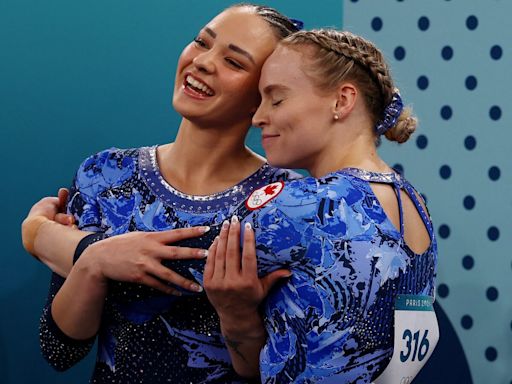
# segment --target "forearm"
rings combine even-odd
[[[66,277],[72,268],[74,251],[80,240],[87,236],[90,232],[81,231],[74,228],[57,223],[42,216],[37,216],[28,218],[22,224],[23,243],[26,250],[35,256],[53,271],[61,276]]]
[[[237,316],[235,319],[230,316],[220,316],[221,330],[228,348],[234,369],[240,375],[244,377],[259,377],[259,358],[260,352],[266,341],[266,333],[261,316],[257,312],[251,315]]]
[[[51,305],[56,294],[60,290],[65,280],[57,274],[53,273],[47,302],[40,319],[40,327],[39,331],[41,352],[46,361],[55,369],[59,371],[63,371],[68,369],[73,366],[85,357],[91,351],[95,338],[80,340],[73,339],[64,334],[55,323],[51,313]]]
[[[52,304],[51,309],[52,316],[55,322],[62,332],[68,336],[75,339],[81,340],[89,338],[96,334],[100,325],[105,299],[107,292],[107,279],[104,278],[99,271],[84,254],[80,260],[73,267],[68,277],[55,297]]]

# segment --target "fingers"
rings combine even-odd
[[[36,203],[32,206],[27,216],[27,217],[40,215],[46,217],[52,221],[54,216],[58,211],[58,197],[46,197],[41,199]]]
[[[68,189],[64,188],[59,188],[58,193],[59,208],[59,212],[65,212],[66,207],[69,194],[69,193]]]
[[[189,291],[200,292],[203,290],[201,286],[195,282],[185,278],[172,270],[166,267],[159,263],[153,263],[149,265],[146,271],[147,273],[143,278],[144,280],[148,274],[152,275],[163,281],[168,282]],[[166,284],[160,281],[161,284],[167,288],[169,288]]]
[[[251,225],[248,221],[244,227],[243,247],[242,256],[242,273],[247,276],[253,276],[257,274],[257,262],[255,244],[255,240],[254,231]]]
[[[188,228],[174,229],[158,232],[153,232],[156,234],[154,235],[161,243],[173,243],[182,240],[190,238],[198,237],[209,231],[211,227],[205,226],[198,227],[192,227]]]
[[[167,294],[173,294],[171,295],[182,296],[181,292],[177,289],[172,287],[170,287],[158,279],[149,275],[146,275],[137,282],[139,283],[148,286],[163,292]]]
[[[203,274],[204,281],[205,283],[210,282],[213,277],[214,270],[215,266],[215,261],[217,246],[219,238],[218,235],[214,240],[208,251],[208,254]]]
[[[281,269],[280,270],[274,271],[263,277],[260,281],[263,289],[264,294],[264,298],[266,296],[270,290],[279,280],[284,279],[291,277],[292,273],[289,270]]]
[[[162,258],[160,259],[175,260],[198,259],[202,259],[208,257],[208,251],[203,249],[195,248],[184,247],[174,246],[160,245],[156,251],[156,256]]]
[[[218,279],[224,279],[225,274],[225,270],[226,252],[229,229],[229,223],[227,220],[223,222],[219,237],[217,244],[215,259],[215,265],[213,274],[213,278]]]
[[[71,215],[70,215],[63,213],[57,213],[54,218],[54,221],[58,223],[63,225],[70,226],[74,224],[74,217]]]
[[[225,260],[226,264],[226,274],[233,277],[239,274],[241,266],[240,245],[240,224],[236,215],[232,217],[231,222],[228,233],[226,249],[226,256]]]

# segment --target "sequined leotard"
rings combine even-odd
[[[284,286],[271,292],[265,303],[265,324],[268,334],[268,340],[260,355],[260,366],[263,383],[321,383],[324,379],[331,383],[369,383],[381,373],[391,358],[393,350],[393,324],[394,302],[397,294],[433,295],[437,249],[431,222],[411,185],[396,173],[380,174],[352,168],[337,171],[319,179],[307,178],[286,183],[282,191],[269,202],[253,210],[243,221],[250,221],[255,228],[259,271],[263,274],[280,267],[290,269],[294,274]],[[431,244],[423,254],[415,254],[403,241],[404,230],[400,195],[407,192],[417,208],[430,235]],[[391,184],[395,189],[399,203],[401,228],[396,229],[386,215],[370,186],[370,182]]]
[[[245,383],[234,371],[220,332],[218,317],[204,294],[185,294],[181,297],[169,296],[140,285],[112,282],[109,291],[98,336],[97,358],[91,383]],[[162,179],[156,160],[156,146],[125,150],[112,149],[101,152],[85,160],[77,172],[69,206],[70,212],[75,215],[80,229],[114,235],[135,231],[153,231],[202,225],[215,225],[232,216],[236,206],[243,202],[253,190],[273,181],[298,178],[298,174],[264,165],[258,171],[229,190],[210,196],[188,196],[174,189]],[[44,355],[51,365],[60,370],[67,369],[85,356],[91,349],[94,339],[83,341],[72,340],[62,333],[54,323],[49,310],[51,301],[64,280],[54,274],[48,301],[41,318],[41,347]],[[197,260],[180,264],[175,270],[190,277],[190,270],[202,271],[205,260]],[[202,247],[208,247],[212,241],[204,240]]]

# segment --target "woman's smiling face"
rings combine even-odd
[[[209,125],[221,125],[225,126],[249,120],[259,103],[258,83],[263,63],[275,48],[278,40],[267,22],[247,7],[236,7],[227,9],[212,20],[201,30],[196,38],[184,50],[179,58],[173,100],[174,107],[181,115],[190,120]]]
[[[320,159],[322,151],[330,143],[325,128],[331,125],[333,117],[333,109],[336,104],[336,92],[322,92],[313,82],[303,69],[308,60],[307,56],[295,49],[279,46],[269,58],[263,66],[259,87],[261,93],[262,101],[253,118],[253,124],[262,129],[262,145],[269,163],[277,167],[313,169]]]

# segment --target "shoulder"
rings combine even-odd
[[[269,178],[269,182],[283,181],[287,181],[300,179],[304,177],[304,176],[295,171],[290,169],[276,168],[267,164],[265,165],[268,169]]]
[[[364,192],[357,182],[346,175],[334,173],[321,178],[303,177],[284,181],[282,180],[275,180],[256,190],[251,194],[247,201],[248,209],[255,210],[268,206],[282,210],[296,210],[300,207],[308,207],[312,210],[326,200],[343,200],[350,202],[364,198]]]
[[[102,167],[107,166],[125,167],[128,166],[136,161],[139,153],[143,148],[120,149],[113,147],[112,148],[106,149],[89,156],[81,163],[80,168],[84,171],[96,171],[101,170]]]
[[[343,200],[349,205],[358,200],[362,199],[366,194],[366,190],[362,184],[366,182],[341,172],[335,172],[318,179],[317,178],[318,186],[317,193],[320,199]]]
[[[75,184],[82,189],[84,187],[103,184],[110,185],[115,182],[121,182],[132,176],[136,172],[139,152],[145,148],[118,149],[113,147],[96,153],[86,158],[80,165],[76,173],[75,180]]]

